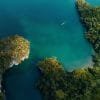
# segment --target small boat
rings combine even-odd
[[[63,21],[60,25],[62,26],[66,24],[65,20],[64,23]]]

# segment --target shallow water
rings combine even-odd
[[[96,6],[100,6],[100,0],[87,0],[91,5]]]
[[[85,30],[79,20],[79,16],[75,7],[75,0],[8,0],[10,1],[5,0],[1,0],[0,3],[0,37],[4,37],[15,34],[19,34],[23,36],[28,39],[31,43],[31,53],[29,59],[29,60],[24,61],[21,65],[17,66],[16,66],[11,69],[5,74],[4,81],[4,87],[6,91],[6,94],[7,100],[41,100],[41,96],[39,92],[40,91],[37,91],[35,87],[35,83],[39,75],[39,74],[35,65],[36,60],[39,59],[46,57],[50,57],[54,56],[58,58],[62,63],[65,67],[66,69],[70,70],[78,68],[83,67],[83,65],[87,65],[91,60],[92,48],[91,46],[84,37],[84,34]]]

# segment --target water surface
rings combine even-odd
[[[87,0],[91,5],[96,6],[100,6],[100,0]]]
[[[66,69],[70,70],[82,67],[88,64],[91,60],[92,48],[91,46],[84,37],[84,34],[85,30],[79,20],[79,16],[75,7],[75,0],[8,0],[0,0],[0,38],[2,37],[6,37],[10,35],[17,34],[21,35],[28,39],[31,43],[31,53],[29,59],[29,60],[24,61],[21,65],[17,66],[14,67],[7,72],[4,79],[5,83],[4,84],[4,88],[5,86],[7,100],[41,100],[41,96],[39,92],[35,87],[35,83],[39,75],[39,74],[35,65],[37,59],[40,59],[46,57],[57,57],[62,63],[65,67]]]

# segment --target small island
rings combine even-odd
[[[15,36],[11,36],[1,40],[0,39],[0,100],[4,100],[2,99],[1,98],[5,97],[4,96],[1,85],[2,78],[2,74],[8,69],[14,65],[17,65],[23,61],[23,60],[28,58],[30,50],[30,45],[29,41],[25,39],[21,36],[17,35],[13,35]]]
[[[40,69],[41,76],[38,82],[37,83],[37,88],[39,89],[43,96],[43,100],[100,100],[100,7],[93,7],[84,0],[77,0],[76,3],[76,7],[78,10],[80,17],[81,21],[86,28],[86,31],[85,36],[92,45],[95,52],[93,56],[93,66],[88,66],[88,68],[83,68],[75,70],[74,70],[71,72],[67,71],[59,61],[55,58],[47,58],[39,62],[38,65],[37,64],[39,71]],[[86,52],[85,50],[84,52]]]

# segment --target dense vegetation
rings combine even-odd
[[[0,100],[4,100],[4,97],[3,93],[0,93]]]
[[[2,98],[4,97],[1,87],[2,75],[5,71],[6,70],[11,67],[15,64],[17,64],[21,63],[21,61],[28,57],[30,48],[30,44],[29,44],[28,40],[27,40],[20,36],[16,35],[15,36],[11,36],[5,39],[0,40],[0,100],[4,100]]]
[[[47,58],[42,61],[41,60],[38,64],[38,67],[42,75],[41,76],[37,84],[37,86],[43,95],[43,100],[100,100],[100,7],[93,7],[88,4],[85,0],[77,0],[76,5],[77,7],[82,21],[86,27],[87,31],[86,33],[86,37],[90,42],[93,46],[95,53],[93,57],[94,66],[89,66],[88,68],[78,69],[71,72],[66,71],[62,65],[61,65],[57,59],[53,58]]]
[[[24,58],[28,56],[29,54],[29,42],[27,40],[20,36],[16,35],[14,36],[12,36],[5,39],[0,40],[0,70],[1,74],[3,70],[3,73],[8,67],[15,63],[16,63],[16,64],[21,62],[23,59]]]
[[[40,70],[42,75],[37,84],[38,89],[39,88],[43,95],[43,100],[100,100],[100,95],[99,97],[100,91],[100,68],[96,67],[94,68],[90,68],[75,70],[71,72],[69,72],[63,69],[63,66],[56,60],[58,59],[52,58],[47,58],[37,64]]]
[[[78,69],[71,72],[68,72],[66,69],[65,71],[64,66],[55,58],[47,58],[39,62],[37,65],[41,73],[41,77],[37,83],[38,90],[39,89],[43,95],[43,100],[100,100],[100,7],[93,7],[90,5],[84,0],[77,0],[76,5],[77,7],[82,21],[86,27],[87,31],[86,33],[86,37],[90,42],[93,46],[95,53],[93,57],[93,59],[94,65],[87,68]],[[22,37],[16,35],[0,41],[0,77],[5,70],[9,68],[8,64],[9,65],[11,63],[12,59],[16,60],[19,64],[20,63],[22,58],[28,54],[29,50],[29,42]],[[0,92],[0,100],[3,100],[3,94],[4,93]]]
[[[84,0],[77,0],[77,3],[76,3],[81,19],[81,20],[86,27],[87,31],[85,34],[87,39],[88,39],[93,46],[93,47],[95,51],[95,55],[93,60],[94,60],[96,65],[99,66],[100,66],[100,7],[93,7]]]

